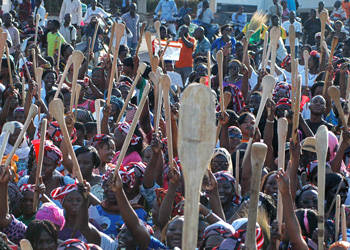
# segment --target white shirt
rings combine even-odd
[[[314,82],[318,75],[319,74],[310,74],[310,72],[308,72],[308,87],[310,87],[311,88],[314,84],[316,82]],[[302,86],[305,86],[305,69],[304,71],[300,73],[302,77]]]
[[[72,43],[73,40],[76,40],[76,28],[72,25],[70,25],[66,27],[64,26],[64,22],[61,26],[59,31],[64,38],[67,43]]]
[[[40,27],[44,27],[45,26],[46,14],[46,10],[41,4],[39,8],[38,11],[36,6],[34,10],[34,15],[36,15],[36,13],[40,15],[40,19],[39,24]]]
[[[292,25],[293,25],[295,29],[295,33],[300,32],[298,33],[302,33],[301,28],[301,24],[295,20],[293,24],[291,24],[289,20],[287,21],[283,23],[282,22],[282,27],[286,30],[287,34],[288,34],[285,42],[285,46],[290,46],[289,35],[289,26]],[[296,36],[295,41],[295,46],[299,46],[299,40]]]
[[[204,10],[206,11],[204,12],[201,20],[203,23],[210,24],[211,22],[214,18],[213,12],[208,8],[209,9]],[[197,18],[199,17],[203,10],[202,8],[197,11]]]
[[[59,19],[60,22],[62,22],[64,18],[65,14],[70,13],[72,16],[72,24],[75,24],[80,25],[82,20],[82,8],[80,0],[64,0],[62,3]]]
[[[285,82],[290,85],[292,85],[292,73],[288,72],[284,69],[282,69],[283,72],[286,78]],[[300,75],[301,74],[297,75],[300,76]]]
[[[103,18],[105,18],[111,15],[106,12],[101,8],[96,6],[94,11],[93,9],[92,11],[92,7],[89,7],[86,12],[84,19],[84,23],[90,16],[95,15],[99,15]]]

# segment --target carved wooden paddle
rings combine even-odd
[[[323,11],[324,12],[321,12],[319,16],[321,23],[321,42],[320,44],[322,45],[324,40],[325,34],[325,27],[328,17],[328,16],[327,12]],[[321,51],[320,64],[321,64],[323,56],[324,50],[323,46],[321,46]]]
[[[196,249],[198,228],[198,219],[199,211],[198,207],[199,201],[199,192],[203,176],[207,169],[212,152],[215,146],[215,109],[214,100],[212,96],[211,90],[202,84],[192,83],[184,91],[180,103],[178,137],[178,150],[181,161],[182,171],[184,175],[185,189],[185,217],[182,238],[182,249],[187,249],[189,250]]]
[[[328,65],[332,65],[332,62],[335,49],[338,43],[338,37],[333,37],[331,48],[330,56],[329,57],[328,61]],[[327,94],[326,90],[328,89],[329,83],[328,81],[330,77],[329,72],[327,69],[325,79],[325,84],[323,90],[323,96],[325,97],[326,93]]]
[[[38,14],[36,14],[35,19],[35,31],[34,44],[37,45],[38,32],[38,28],[40,19],[40,15]]]
[[[74,118],[76,121],[78,106],[79,102],[79,98],[82,86],[79,84],[77,84],[75,94],[75,101],[74,108],[75,106],[74,113]]]
[[[22,250],[33,250],[31,243],[30,244],[29,240],[25,239],[22,239],[20,242],[20,246]]]
[[[159,46],[159,53],[160,55],[162,50],[161,47],[161,43],[160,28],[161,24],[160,21],[156,21],[154,24],[154,29],[155,27],[157,35]]]
[[[271,55],[270,73],[273,77],[275,74],[275,65],[276,61],[277,47],[279,39],[281,35],[281,31],[279,27],[273,27],[270,31],[270,37]],[[292,45],[291,47],[293,47]]]
[[[265,63],[267,55],[267,49],[268,41],[269,33],[267,30],[265,33],[265,37],[263,47],[263,53],[261,63],[262,61],[262,67],[261,67],[265,72],[266,68],[266,64]]]
[[[318,250],[324,250],[324,214],[325,186],[325,176],[326,160],[328,149],[328,130],[325,125],[321,125],[317,130],[315,137],[316,137],[316,151],[318,163],[317,177],[318,193]]]
[[[298,133],[299,121],[300,104],[301,100],[301,77],[299,74],[298,79],[296,82],[295,93],[295,100],[293,120],[293,124],[292,139],[295,142],[297,138]]]
[[[155,134],[158,134],[159,128],[160,115],[162,103],[162,90],[160,82],[160,79],[162,75],[162,69],[159,67],[157,67],[156,74],[154,72],[150,72],[149,75],[149,77],[153,83],[156,89],[156,85],[157,87],[157,94],[155,94],[155,100],[157,99],[157,101],[155,101],[156,104],[155,110],[154,125]]]
[[[345,131],[348,131],[348,128],[347,121],[344,114],[343,109],[341,106],[340,99],[340,93],[339,89],[335,86],[330,86],[328,89],[328,93],[330,97],[331,97],[335,104],[339,115],[341,119],[343,125],[345,129]]]
[[[7,33],[3,33],[3,30],[0,34],[0,58],[2,58],[5,50],[5,46],[7,39]],[[1,63],[0,65],[0,72],[1,70]]]
[[[101,99],[97,99],[95,102],[95,108],[96,116],[97,130],[97,134],[101,134],[101,118],[100,113],[101,105],[101,101],[104,101]]]
[[[308,68],[309,52],[306,50],[304,50],[303,54],[304,58],[304,62],[305,68],[304,73],[305,71],[305,87],[308,87]]]
[[[216,57],[218,66],[219,83],[220,93],[220,107],[222,112],[226,111],[225,110],[224,105],[224,99],[223,81],[223,54],[222,50],[219,50],[217,53]]]
[[[144,21],[141,26],[140,35],[138,43],[135,54],[136,58],[138,56],[139,50],[142,43],[142,39],[143,35],[146,25],[146,24]]]
[[[267,151],[267,147],[266,144],[257,142],[253,144],[251,148],[252,173],[250,192],[249,208],[248,217],[249,219],[247,225],[246,247],[250,250],[257,250],[256,241],[256,228],[257,214],[259,198],[259,192],[261,180],[262,169],[265,159]]]
[[[116,24],[115,20],[112,25],[111,32],[110,40],[109,41],[109,46],[107,55],[109,59],[110,57],[110,55],[114,39],[114,35]],[[91,49],[87,50],[90,51],[90,50]]]
[[[148,30],[145,34],[145,38],[148,50],[149,56],[149,60],[151,61],[153,56],[152,43],[151,38],[151,34]]]
[[[79,71],[79,70],[84,59],[84,56],[82,52],[77,50],[75,50],[72,55],[73,67],[73,72],[72,85],[72,89],[70,103],[70,111],[71,113],[73,108],[75,95],[76,90],[77,82]]]
[[[37,67],[39,68],[36,68],[35,73],[35,78],[38,85],[38,100],[41,100],[42,83],[42,81],[43,69],[41,67]],[[41,108],[39,105],[38,114],[38,118],[40,122],[40,118]]]
[[[4,155],[4,154],[6,147],[10,134],[13,134],[15,129],[15,127],[14,123],[10,122],[6,122],[3,127],[2,129],[2,133],[4,133],[3,142],[0,149],[0,161],[1,161]]]
[[[54,98],[55,99],[57,98],[60,92],[60,90],[65,79],[69,70],[69,69],[71,66],[73,62],[72,57],[72,55],[70,55],[66,64],[63,74],[61,76],[60,81],[57,88]]]

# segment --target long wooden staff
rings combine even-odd
[[[34,48],[32,48],[31,51],[33,63],[33,67],[34,75],[37,67],[36,52]],[[35,75],[34,78],[35,80]]]
[[[73,72],[72,85],[72,89],[70,103],[70,112],[72,112],[74,104],[74,101],[76,89],[79,70],[84,59],[84,56],[82,52],[77,50],[75,50],[72,55],[73,67]]]
[[[97,134],[101,134],[101,118],[100,113],[101,105],[101,101],[104,101],[101,99],[97,99],[95,102],[95,108],[96,116],[97,130]]]
[[[285,170],[285,148],[286,138],[288,130],[288,122],[286,118],[279,118],[277,127],[278,133],[278,169],[281,169]],[[278,191],[277,206],[277,214],[278,228],[278,232],[281,233],[281,231],[283,220],[283,208],[282,197],[280,191]],[[278,239],[276,242],[276,247],[278,250],[280,242]]]
[[[328,61],[328,65],[332,65],[333,56],[334,54],[335,48],[338,43],[338,39],[337,37],[333,37],[331,48],[330,56],[329,57]],[[329,72],[330,71],[326,70],[325,83],[323,90],[323,96],[325,97],[326,93],[327,95],[326,89],[328,89],[328,82],[330,75],[329,76]]]
[[[341,221],[342,237],[342,241],[348,241],[347,236],[347,225],[346,220],[345,205],[342,205],[341,208]]]
[[[0,149],[0,161],[1,161],[4,155],[4,154],[6,147],[10,134],[13,134],[15,129],[15,127],[14,123],[10,122],[6,122],[3,127],[2,130],[3,135],[4,133],[3,142]]]
[[[74,118],[76,121],[77,115],[77,113],[79,101],[80,94],[82,86],[79,84],[77,84],[75,94],[75,103],[74,108],[75,106],[74,111]]]
[[[35,75],[36,81],[38,85],[38,99],[40,102],[41,98],[42,85],[42,81],[43,69],[40,67],[38,67],[35,72]],[[38,114],[38,118],[40,122],[40,118],[41,108],[39,105]]]
[[[7,60],[9,75],[10,82],[10,86],[14,86],[13,85],[12,70],[11,69],[10,57],[8,56],[10,56],[9,49],[7,43],[6,44],[6,48]]]
[[[341,200],[340,195],[337,195],[336,200],[336,204],[335,221],[335,239],[339,239],[339,230],[340,220],[340,216]]]
[[[61,51],[61,40],[59,41],[58,52],[56,66],[56,71],[59,72],[60,72],[59,67],[60,63]]]
[[[253,143],[251,150],[252,172],[251,186],[250,189],[250,195],[249,208],[248,217],[249,219],[247,225],[246,247],[250,250],[257,250],[256,241],[256,228],[257,214],[259,198],[259,192],[261,180],[262,169],[265,159],[267,151],[267,146],[263,143]]]
[[[291,70],[292,76],[291,83],[292,81],[291,100],[292,104],[291,107],[294,112],[295,101],[296,85],[297,85],[296,80],[296,70],[295,63],[294,63],[296,55],[295,54],[295,27],[294,25],[290,25],[289,28],[289,36],[288,34],[289,39],[291,56]]]
[[[276,61],[277,47],[279,39],[281,35],[281,31],[279,27],[273,27],[270,31],[270,37],[271,55],[270,73],[273,76],[275,76],[275,65]]]
[[[236,181],[235,184],[235,189],[237,193],[238,196],[241,196],[241,189],[239,184],[240,182],[239,183],[240,173],[240,150],[236,150],[236,157],[235,174]]]
[[[90,49],[89,53],[90,52],[94,50],[95,41],[96,43],[97,32],[99,28],[99,23],[97,20],[95,27],[94,33],[91,46]]]
[[[38,28],[40,19],[40,15],[38,14],[36,14],[35,19],[35,31],[34,44],[37,45],[38,32]]]
[[[162,64],[163,69],[165,66],[164,67],[164,62],[163,58],[166,51],[170,43],[171,41],[172,43],[172,38],[169,38],[167,41],[165,46],[160,55],[159,60]]]
[[[90,60],[91,46],[91,37],[88,37],[88,48],[87,52],[88,50],[87,59],[87,64],[86,71],[86,75],[88,75],[89,65]],[[110,58],[110,56],[108,53],[108,58]]]
[[[124,34],[125,30],[125,28],[124,24],[118,23],[117,22],[115,29],[116,29],[115,32],[116,44],[114,48],[114,54],[113,52],[114,57],[112,67],[109,84],[108,90],[107,101],[107,106],[111,105],[110,104],[111,94],[112,92],[114,79],[116,71],[117,61],[119,48],[121,39]]]
[[[226,110],[227,107],[231,101],[232,94],[231,93],[226,91],[225,93],[224,91],[224,97],[223,95],[224,103],[224,107],[223,105],[224,110]],[[219,122],[217,126],[216,133],[216,142],[218,142],[219,137],[221,130],[222,126],[223,125]],[[222,111],[222,114],[223,116],[225,111]]]
[[[31,78],[31,76],[26,62],[24,57],[22,53],[20,53],[20,57],[22,58],[24,64],[25,70],[27,74],[28,80],[32,79]]]
[[[304,50],[303,55],[304,59],[305,71],[304,69],[305,75],[305,87],[308,87],[308,68],[309,52],[306,50]]]
[[[149,59],[151,62],[153,55],[152,45],[151,36],[151,32],[147,31],[145,34],[145,38],[148,50],[149,55]]]
[[[135,54],[136,58],[138,56],[139,50],[142,43],[142,39],[143,35],[146,25],[146,24],[144,21],[141,26],[140,35],[138,43]]]
[[[114,34],[116,25],[116,21],[115,23],[114,21],[111,29],[111,34],[110,38],[108,51],[107,56],[109,59],[110,57],[110,55],[112,48],[114,40]],[[90,50],[91,49],[87,50],[90,51]],[[89,42],[88,44],[90,44]]]
[[[36,105],[32,104],[28,113],[26,120],[20,133],[17,138],[15,143],[5,163],[5,168],[7,168],[11,162],[12,158],[14,155],[17,149],[22,142],[25,134],[31,122],[33,117],[37,114],[38,110],[38,108]]]
[[[159,46],[159,54],[160,54],[162,50],[161,47],[161,42],[160,29],[160,25],[161,27],[160,21],[156,21],[154,24],[154,26],[156,30],[158,40]]]
[[[7,33],[5,33],[2,31],[1,30],[0,37],[0,58],[2,58],[4,53],[5,47],[5,45],[7,41]],[[0,72],[1,70],[1,63],[0,65]]]
[[[207,53],[207,59],[208,75],[208,87],[211,88],[211,52],[210,49]]]
[[[267,30],[265,33],[265,37],[263,47],[263,53],[261,63],[262,61],[262,67],[261,67],[265,72],[266,70],[266,65],[265,63],[267,55],[267,47],[268,43],[269,33]]]
[[[38,159],[36,173],[35,183],[35,187],[37,187],[41,184],[39,184],[39,180],[41,176],[43,162],[44,154],[44,150],[46,134],[47,126],[47,120],[48,119],[44,118],[43,119],[41,122],[40,141],[40,143],[38,155]],[[36,191],[34,194],[33,203],[33,211],[37,211],[38,207],[38,203],[39,195]]]
[[[199,208],[198,210],[199,198],[199,192],[203,177],[207,169],[215,144],[215,105],[212,96],[211,90],[202,84],[192,83],[184,90],[180,103],[181,103],[179,115],[178,140],[178,150],[181,161],[182,171],[184,177],[185,189],[185,206],[184,217],[185,215],[182,237],[182,249],[190,250],[195,249],[197,244],[198,224]]]
[[[157,93],[153,94],[155,95],[155,109],[154,126],[155,134],[158,134],[159,128],[160,115],[162,102],[162,90],[160,82],[160,79],[162,75],[162,70],[159,66],[156,71],[156,74],[153,73],[155,72],[150,72],[149,74],[149,78],[150,78],[154,85],[154,86],[158,86]],[[156,100],[157,97],[157,102]]]
[[[63,73],[61,76],[60,81],[57,88],[54,98],[55,99],[57,98],[60,92],[60,90],[69,70],[69,69],[71,66],[73,62],[72,57],[72,55],[69,56],[69,57]]]
[[[138,71],[137,69],[137,74],[135,78],[131,87],[130,88],[127,98],[125,99],[123,107],[120,112],[117,120],[116,123],[117,124],[119,123],[125,111],[129,104],[129,102],[132,96],[136,86],[137,85],[139,80],[141,76],[144,72],[147,66],[145,63],[141,63],[139,66]]]
[[[297,137],[298,133],[299,121],[300,103],[301,101],[301,77],[299,74],[298,79],[296,82],[295,102],[294,109],[293,121],[293,125],[292,138],[293,142],[296,142]]]
[[[49,108],[50,112],[54,117],[58,123],[63,135],[67,148],[72,160],[73,165],[73,169],[79,182],[79,183],[83,183],[83,179],[77,159],[72,145],[66,124],[64,116],[64,107],[63,103],[61,99],[53,99],[49,105]]]
[[[320,65],[323,59],[324,48],[323,47],[323,43],[325,35],[325,27],[328,17],[328,16],[327,12],[322,12],[320,13],[321,29],[321,40],[320,45],[321,43],[321,50]]]
[[[121,165],[124,158],[127,150],[130,144],[131,139],[133,135],[140,116],[144,106],[149,92],[150,87],[151,86],[147,83],[145,87],[137,110],[134,117],[128,133],[125,139],[117,161],[115,169],[115,173],[117,173],[118,170],[119,172],[120,165]]]
[[[222,50],[219,50],[217,53],[216,57],[217,57],[218,70],[219,80],[220,98],[220,103],[221,111],[223,112],[225,111],[224,104],[224,99],[223,81],[223,54]]]
[[[318,162],[318,170],[317,174],[318,180],[318,247],[320,250],[324,250],[324,211],[325,189],[325,174],[326,160],[328,148],[328,131],[327,126],[323,125],[318,128],[315,136],[316,138],[316,150]]]

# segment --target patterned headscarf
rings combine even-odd
[[[57,165],[58,166],[60,166],[63,159],[63,156],[61,150],[56,146],[49,141],[45,140],[44,152],[44,156],[45,156],[53,160]]]
[[[311,181],[312,176],[316,173],[317,173],[317,171],[318,161],[316,160],[312,162],[311,161],[308,165],[307,163],[306,169],[307,179],[309,181]]]
[[[49,124],[47,131],[47,139],[49,139],[53,141],[54,142],[61,142],[63,139],[63,135],[61,130],[57,121],[54,121]],[[74,127],[71,133],[71,139],[73,144],[77,139],[76,130]]]
[[[243,94],[239,88],[233,84],[228,84],[224,89],[224,91],[228,91],[231,93],[232,99],[231,101],[233,106],[232,109],[234,111],[237,113],[241,111],[241,110],[245,105],[244,101]]]
[[[233,188],[235,188],[235,185],[236,181],[231,172],[227,171],[221,171],[214,173],[214,177],[215,177],[217,181],[223,180],[228,181],[230,182]],[[232,202],[233,202],[237,205],[239,205],[241,199],[239,195],[238,197],[237,190],[235,190],[234,196]]]
[[[130,89],[132,85],[129,81],[123,81],[119,83],[116,87],[119,89],[123,86],[125,86],[129,88]]]
[[[237,231],[232,235],[224,240],[219,246],[219,247],[213,249],[217,249],[228,250],[226,249],[235,250],[241,250],[240,245],[240,244],[245,242],[246,236],[246,229],[242,230],[239,230]],[[256,229],[256,241],[257,249],[262,249],[262,247],[264,243],[264,237],[261,229],[260,227]]]
[[[139,183],[141,183],[143,179],[144,174],[146,167],[142,162],[131,162],[126,165],[122,165],[119,169],[119,173],[124,184],[127,184],[129,188],[133,188],[135,184],[136,178],[136,176],[139,180]]]
[[[221,221],[218,222],[213,224],[207,227],[204,231],[202,239],[202,247],[204,247],[204,243],[205,245],[207,239],[211,236],[217,235],[222,237],[226,239],[227,238],[234,234],[235,234],[235,229],[229,224],[225,222]]]
[[[273,94],[274,97],[278,92],[281,89],[286,90],[287,94],[287,98],[290,99],[291,93],[291,85],[288,84],[284,82],[280,82],[274,89]]]
[[[292,59],[290,54],[288,54],[283,60],[281,64],[281,67],[284,68],[288,65],[286,64],[290,64],[291,63],[291,59]]]
[[[60,202],[62,205],[67,194],[68,194],[72,192],[77,190],[77,183],[74,184],[69,184],[63,187],[59,187],[53,190],[50,195],[51,195],[52,199],[60,201]]]
[[[35,184],[22,184],[20,188],[20,192],[22,193],[26,191],[36,192],[35,191]]]
[[[102,143],[109,142],[107,141],[112,140],[114,139],[110,136],[105,134],[98,134],[96,135],[89,140],[89,145],[94,147],[97,148],[97,146],[101,144]]]
[[[62,250],[69,249],[73,248],[81,250],[90,250],[90,248],[88,244],[80,240],[76,239],[69,239],[62,243],[58,246],[57,250]]]
[[[276,107],[283,105],[287,105],[291,107],[291,103],[292,104],[290,99],[286,98],[282,98],[277,102]]]
[[[161,149],[163,153],[166,153],[168,149],[167,141],[167,137],[163,138],[161,140]]]
[[[78,107],[77,110],[77,121],[84,123],[84,124],[88,122],[93,122],[94,120],[94,119],[92,115],[91,111],[84,109]]]
[[[121,97],[117,97],[113,95],[111,95],[111,98],[110,103],[112,103],[116,105],[119,109],[122,109],[124,105],[124,101]]]
[[[118,128],[120,132],[124,132],[124,133],[128,134],[130,130],[130,124],[126,122],[122,122],[124,123],[118,123],[117,129]],[[134,134],[133,135],[131,139],[131,145],[137,145],[140,139],[141,138]]]
[[[178,206],[179,203],[184,200],[184,198],[180,193],[176,192],[175,195],[173,202],[172,210],[171,212],[171,216],[174,217],[178,215],[183,215],[182,211],[179,211]],[[160,207],[164,199],[167,192],[167,190],[163,188],[158,188],[154,190],[156,194],[158,206]]]
[[[59,208],[55,203],[51,202],[46,202],[48,203],[43,203],[37,212],[35,216],[35,219],[38,220],[48,220],[59,226],[61,231],[64,227],[65,223],[65,218],[63,209]]]

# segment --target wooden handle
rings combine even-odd
[[[7,41],[7,33],[4,33],[3,30],[0,33],[0,58],[2,58],[5,50],[5,45]],[[1,63],[0,65],[0,72],[1,70]]]
[[[10,57],[8,56],[10,56],[9,49],[7,43],[6,44],[6,48],[7,60],[9,75],[10,82],[10,86],[14,86],[13,85],[12,70],[11,69]]]
[[[88,75],[89,67],[90,58],[91,46],[91,37],[88,37],[88,47],[87,52],[88,50],[87,57],[87,64],[86,71],[86,75]],[[108,55],[107,55],[109,59],[110,57],[109,53]]]
[[[79,70],[84,59],[84,56],[82,52],[77,50],[75,50],[72,55],[73,67],[73,74],[72,85],[72,89],[70,103],[70,112],[72,112],[74,104],[74,100],[76,91],[77,82],[79,71]]]
[[[114,49],[114,57],[112,67],[109,84],[107,99],[107,105],[109,106],[110,104],[111,94],[113,87],[114,78],[116,71],[117,61],[119,48],[121,39],[124,34],[125,28],[124,24],[118,23],[116,25],[115,35],[116,39],[116,45]]]
[[[145,87],[137,110],[134,117],[128,133],[125,139],[121,150],[117,161],[115,169],[115,173],[117,173],[118,170],[119,172],[120,165],[121,165],[124,158],[127,150],[130,144],[131,139],[133,135],[140,116],[144,106],[149,92],[150,87],[151,86],[147,83]]]
[[[33,117],[37,114],[38,110],[38,108],[36,105],[32,104],[28,113],[26,120],[22,129],[21,130],[20,134],[19,134],[13,147],[5,163],[5,168],[7,168],[11,162],[12,158],[14,155],[17,149],[22,142],[25,134],[31,122]]]
[[[235,174],[235,178],[236,180],[235,185],[235,189],[236,191],[238,196],[241,196],[241,191],[239,183],[240,173],[239,175],[240,171],[239,172],[240,168],[240,150],[236,150],[236,157]]]
[[[169,97],[169,93],[171,85],[171,81],[169,76],[167,75],[162,75],[161,78],[161,85],[163,92],[163,99],[165,111],[166,132],[167,136],[168,154],[168,159],[169,165],[172,169],[174,167],[173,164],[173,147],[172,136],[171,119],[170,102]]]
[[[10,134],[13,134],[15,129],[15,127],[14,123],[10,122],[6,122],[3,127],[2,132],[4,133],[3,142],[0,149],[0,161],[1,161],[4,155],[4,154],[6,147]]]
[[[61,47],[62,43],[61,45],[61,40],[59,41],[58,52],[56,66],[56,71],[59,72],[60,72],[59,67],[60,63],[61,51]]]
[[[308,66],[309,54],[308,50],[304,50],[303,54],[304,58],[305,74],[305,87],[308,87]]]
[[[156,21],[154,24],[154,26],[156,30],[158,40],[159,44],[159,52],[160,52],[162,51],[161,46],[161,42],[160,29],[160,25],[161,27],[160,21]]]
[[[57,99],[60,92],[60,90],[62,87],[64,81],[71,66],[73,62],[72,57],[72,55],[69,56],[69,57],[63,73],[61,76],[60,81],[57,88],[54,98],[55,99]]]
[[[22,239],[20,242],[20,246],[22,250],[33,250],[31,243],[30,244],[29,240],[25,239]]]
[[[151,60],[151,66],[152,72],[156,73],[157,68],[159,64],[159,57],[156,55],[154,55]]]
[[[43,162],[44,154],[44,150],[46,134],[47,126],[47,120],[48,119],[44,118],[43,119],[41,122],[40,141],[40,143],[38,155],[38,159],[36,172],[35,187],[39,186],[39,180],[41,176]],[[38,202],[39,194],[36,192],[35,191],[33,202],[33,211],[37,211],[38,207]]]
[[[111,34],[109,44],[108,53],[107,55],[109,59],[110,57],[110,55],[114,39],[114,34],[116,25],[116,21],[115,23],[114,21],[111,29]],[[89,50],[90,52],[90,49]]]
[[[336,86],[330,86],[328,89],[328,93],[329,95],[333,100],[335,104],[343,125],[345,129],[345,131],[348,131],[348,128],[347,121],[344,114],[343,109],[340,102],[340,92]]]
[[[96,116],[97,130],[97,134],[101,134],[101,118],[100,114],[101,104],[101,100],[103,99],[97,99],[95,102],[95,108]]]
[[[38,85],[38,101],[41,101],[42,82],[43,69],[41,67],[37,67],[35,71],[35,75],[36,81]],[[38,120],[40,121],[41,108],[39,105],[38,114]]]
[[[165,46],[161,53],[159,61],[163,62],[162,63],[162,67],[164,68],[164,63],[163,58],[166,51],[169,45],[172,40],[172,38],[169,38],[167,41]]]
[[[247,225],[246,247],[250,250],[257,250],[256,241],[256,227],[257,215],[259,196],[259,192],[261,180],[262,169],[265,159],[267,151],[267,146],[263,143],[253,143],[251,151],[252,171],[252,175],[250,191],[250,195],[249,208],[248,217],[249,219]]]
[[[339,239],[339,230],[340,216],[341,202],[341,198],[339,194],[338,194],[336,198],[336,204],[335,221],[335,239]]]
[[[323,125],[318,128],[315,136],[316,138],[316,151],[318,163],[318,169],[317,173],[318,181],[318,245],[320,250],[324,249],[323,245],[324,241],[324,211],[325,189],[325,176],[326,160],[328,149],[328,131],[327,126]]]
[[[275,67],[276,59],[277,47],[278,43],[281,33],[280,28],[278,27],[274,27],[271,29],[270,36],[271,56],[270,73],[273,77],[275,74]],[[292,45],[291,47],[293,47]]]
[[[146,24],[144,21],[141,26],[140,35],[138,43],[135,54],[136,58],[138,55],[139,51],[142,41],[143,34],[146,26]]]
[[[321,23],[321,39],[320,44],[322,45],[324,40],[325,32],[325,27],[328,17],[328,16],[327,12],[321,12],[319,16]],[[321,64],[323,56],[324,50],[321,45],[321,55],[320,64]]]
[[[296,82],[295,103],[294,107],[293,124],[292,139],[295,143],[298,135],[299,119],[300,106],[301,98],[301,77],[299,74],[298,79]]]
[[[263,71],[265,68],[266,70],[265,60],[266,62],[267,52],[267,47],[268,43],[269,33],[267,30],[265,33],[265,37],[263,47],[263,52],[262,59],[261,61],[263,65],[262,66]],[[248,42],[249,44],[249,41]]]
[[[223,95],[224,103],[224,109],[225,111],[227,107],[231,101],[232,94],[229,92],[224,92],[224,97]],[[219,136],[221,131],[222,125],[219,121],[216,131],[216,143],[218,142]]]
[[[99,28],[99,22],[97,21],[96,23],[94,32],[92,42],[90,49],[89,53],[90,52],[94,50],[94,46],[96,41],[97,32]]]
[[[210,49],[207,53],[207,60],[208,76],[208,87],[211,88],[211,52]]]
[[[333,55],[334,55],[335,47],[337,46],[338,42],[338,37],[333,37],[331,48],[330,57],[329,55],[328,65],[332,65]],[[326,70],[325,83],[323,90],[323,95],[324,97],[326,93],[326,89],[327,87],[325,86],[328,86],[328,82],[329,76],[330,78],[329,72],[330,71]]]
[[[348,241],[347,236],[347,225],[346,220],[345,205],[342,205],[341,208],[341,221],[342,237],[342,241]]]
[[[280,118],[279,117],[277,126],[278,136],[278,169],[282,169],[285,170],[285,148],[286,138],[288,130],[288,122],[286,118]],[[281,233],[281,231],[283,220],[283,206],[281,193],[278,190],[277,207],[277,214],[278,228],[278,232]],[[278,240],[277,239],[276,244],[277,250],[279,247],[280,241]]]
[[[67,148],[72,160],[73,166],[74,171],[79,183],[83,183],[83,178],[80,169],[72,144],[70,140],[70,136],[68,132],[64,116],[64,106],[61,99],[53,99],[49,105],[49,108],[50,112],[54,117],[59,124],[59,126],[62,132]]]
[[[79,98],[81,90],[81,85],[79,84],[78,83],[76,87],[75,98],[75,103],[74,108],[75,106],[74,110],[75,110],[74,118],[76,121],[78,106],[79,102]]]
[[[131,87],[130,88],[127,98],[125,99],[123,107],[119,114],[116,124],[118,124],[120,121],[126,109],[133,94],[135,88],[138,83],[139,80],[141,75],[143,74],[147,66],[145,63],[141,63],[139,66],[138,71],[137,69],[137,74],[133,83]],[[110,104],[108,103],[107,103],[108,105]]]
[[[223,95],[224,97],[223,82],[223,54],[222,50],[219,50],[217,53],[216,58],[217,56],[218,71],[219,79],[220,97],[220,107],[222,112],[224,112],[225,111],[224,106],[224,100]]]
[[[40,19],[40,15],[38,14],[36,14],[35,19],[35,33],[34,44],[37,45],[38,32],[38,28]]]
[[[154,72],[150,72],[149,75],[150,78],[154,85],[154,97],[155,109],[154,126],[155,134],[158,134],[159,128],[160,115],[162,103],[162,90],[160,82],[160,79],[162,75],[162,70],[159,66],[156,71],[156,75]]]
[[[151,38],[151,34],[148,30],[145,34],[145,38],[148,50],[149,56],[149,60],[151,61],[153,56],[152,43]]]
[[[33,49],[32,47],[31,52],[33,63],[33,67],[34,75],[37,67],[36,55],[36,52],[34,48]],[[35,75],[34,78],[35,80]]]
[[[28,80],[32,79],[31,78],[31,77],[27,64],[25,59],[22,53],[20,53],[20,57],[22,58],[24,64],[25,70],[27,74]]]

